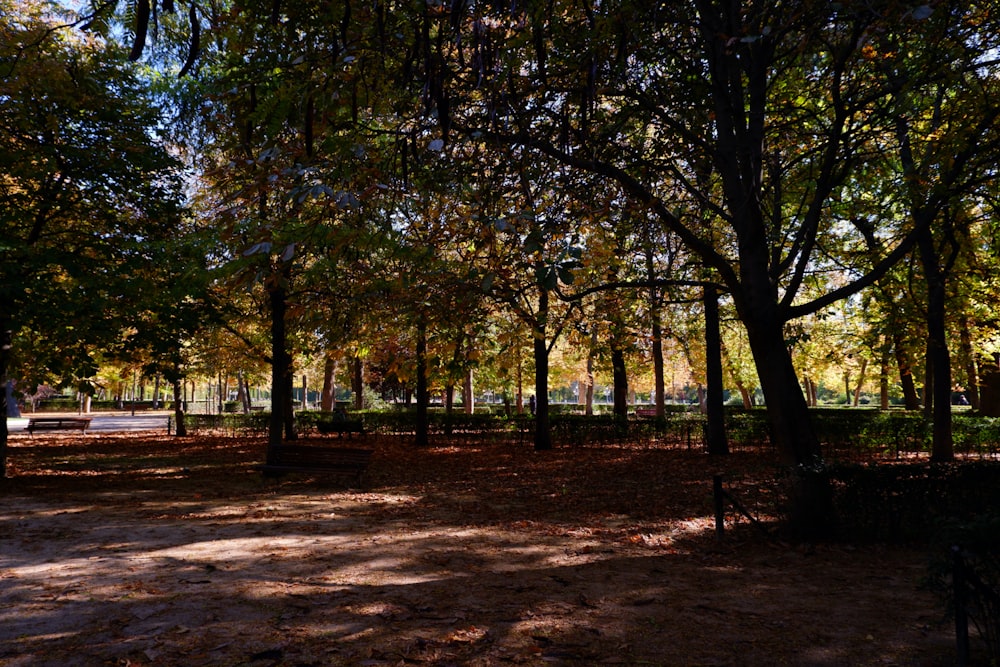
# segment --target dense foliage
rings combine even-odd
[[[985,3],[762,1],[439,4],[148,2],[85,5],[77,14],[34,2],[4,11],[4,196],[7,202],[3,325],[17,338],[10,357],[19,379],[45,372],[90,391],[102,367],[114,360],[169,377],[180,403],[187,378],[217,377],[220,387],[235,375],[245,409],[248,382],[271,381],[270,445],[295,436],[291,398],[298,372],[322,377],[328,409],[337,383],[349,384],[359,404],[368,385],[418,405],[422,443],[431,391],[451,407],[456,388],[471,411],[478,379],[520,411],[532,392],[536,402],[535,448],[549,448],[549,379],[563,372],[590,412],[597,377],[613,385],[614,412],[624,420],[630,391],[642,382],[661,417],[669,386],[708,386],[711,405],[723,380],[749,405],[767,404],[767,433],[790,462],[813,466],[825,456],[808,408],[842,379],[846,403],[878,380],[883,407],[893,392],[926,412],[935,460],[954,457],[950,401],[957,388],[978,408],[984,363],[995,351],[996,324],[986,308],[994,294],[997,115],[997,14]],[[184,218],[168,153],[185,162],[191,218]],[[703,322],[718,296],[722,327]],[[149,271],[155,253],[169,269]]]

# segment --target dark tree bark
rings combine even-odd
[[[286,324],[287,302],[287,273],[283,271],[273,276],[268,288],[271,322],[272,371],[271,376],[272,393],[271,398],[271,410],[268,433],[267,458],[269,463],[275,463],[274,458],[275,452],[282,444],[283,434],[287,436],[286,425],[291,407],[292,379],[291,359],[287,349],[287,329]]]
[[[891,343],[887,336],[883,342],[880,363],[880,409],[885,410],[889,409],[889,376],[892,356]]]
[[[550,430],[548,390],[548,378],[549,352],[547,344],[547,324],[549,304],[549,292],[543,287],[539,287],[539,305],[536,323],[533,332],[533,353],[535,365],[535,426],[534,447],[535,451],[547,451],[553,448]]]
[[[623,426],[627,423],[628,407],[628,384],[625,353],[619,341],[613,339],[611,343],[611,357],[613,380],[613,414],[616,421]]]
[[[174,432],[177,437],[186,437],[187,433],[183,395],[183,380],[178,372],[172,384],[173,394],[175,430]]]
[[[965,393],[971,407],[975,411],[980,410],[979,391],[979,381],[976,361],[969,324],[969,317],[963,317],[960,324],[960,340],[962,360],[965,368]]]
[[[722,343],[719,319],[717,290],[713,287],[706,287],[704,293],[706,352],[706,369],[707,391],[706,402],[707,426],[706,436],[708,453],[715,455],[725,455],[729,453],[724,421],[723,386],[722,387],[723,375],[721,355]]]
[[[418,324],[416,347],[416,423],[415,444],[419,447],[425,447],[429,445],[429,424],[428,409],[430,400],[427,376],[426,339],[426,324],[421,320]]]
[[[474,414],[475,410],[474,381],[473,372],[470,368],[465,373],[463,387],[463,400],[464,412],[469,415]]]
[[[927,282],[927,324],[928,328],[927,351],[929,370],[927,384],[933,385],[924,390],[932,404],[932,447],[931,462],[946,462],[954,460],[951,401],[952,383],[950,353],[947,344],[946,321],[946,285],[947,269],[941,270],[930,227],[921,234],[918,244]]]
[[[8,371],[10,363],[10,354],[12,346],[12,331],[8,322],[0,317],[0,388],[3,388],[0,392],[0,479],[5,479],[9,476],[7,471],[8,453],[8,440],[9,434],[7,422],[8,409],[6,388],[8,380]]]
[[[327,354],[324,360],[323,383],[321,398],[321,411],[330,412],[334,410],[335,406],[335,380],[336,362],[332,355]]]
[[[661,299],[659,289],[654,287],[649,290],[648,300],[650,312],[650,323],[652,342],[651,350],[654,374],[654,398],[655,414],[658,419],[663,419],[665,415],[665,389],[662,322],[661,317]],[[645,259],[647,278],[652,281],[656,278],[652,242],[647,239]]]
[[[903,394],[905,410],[917,410],[921,409],[921,403],[916,387],[912,372],[912,366],[909,355],[905,347],[904,340],[899,327],[894,327],[892,335],[894,352],[900,379],[900,383]]]
[[[354,396],[354,406],[355,410],[362,410],[364,407],[364,369],[363,360],[359,357],[355,357],[353,362],[352,389]]]

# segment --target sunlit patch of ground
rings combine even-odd
[[[743,454],[719,462],[687,449],[662,446],[566,448],[540,454],[513,444],[450,445],[418,450],[399,439],[369,437],[363,443],[376,449],[366,488],[357,491],[320,478],[298,477],[266,484],[252,466],[263,458],[263,443],[247,439],[92,436],[15,439],[10,455],[17,475],[0,488],[0,665],[485,665],[512,664],[776,665],[938,665],[953,662],[952,640],[936,601],[919,586],[928,556],[917,548],[834,545],[800,546],[773,540],[734,512],[728,512],[725,537],[716,539],[711,493],[713,473],[723,472],[734,493],[768,526],[774,516],[773,463]]]

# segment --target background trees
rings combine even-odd
[[[273,368],[271,446],[294,434],[290,404],[292,370],[309,359],[372,356],[382,374],[427,403],[431,388],[470,387],[470,371],[490,361],[492,350],[534,350],[530,358],[509,354],[485,374],[521,388],[524,373],[534,373],[539,412],[536,447],[546,449],[549,359],[556,341],[569,341],[614,379],[617,414],[625,416],[630,376],[647,353],[658,410],[666,393],[664,341],[686,352],[684,365],[701,378],[719,343],[704,344],[693,288],[667,285],[719,285],[726,378],[749,406],[761,392],[777,442],[795,464],[818,463],[819,451],[806,411],[824,382],[852,403],[865,377],[896,378],[909,405],[934,411],[936,459],[950,457],[951,350],[960,349],[960,385],[975,385],[977,351],[989,351],[991,326],[973,290],[992,289],[993,217],[995,213],[996,17],[985,8],[955,1],[931,5],[697,0],[661,6],[627,0],[593,6],[568,2],[486,5],[306,3],[186,3],[187,16],[142,2],[126,49],[113,45],[102,4],[88,34],[55,29],[38,4],[5,23],[9,56],[3,112],[6,220],[16,221],[4,298],[21,320],[7,325],[59,340],[58,328],[29,317],[31,305],[75,314],[73,289],[86,296],[88,307],[114,314],[117,294],[103,292],[88,272],[135,277],[164,246],[143,219],[177,236],[206,227],[182,216],[159,130],[171,128],[172,151],[187,158],[201,205],[196,215],[218,231],[205,249],[227,330]],[[84,337],[75,318],[69,344],[38,351],[33,365],[65,377],[93,375],[87,346],[122,337],[111,325]],[[198,303],[203,277],[148,271],[149,277],[185,283],[161,303]],[[166,124],[149,112],[147,83],[156,80],[174,117]],[[126,54],[179,77],[141,79],[123,64]],[[178,342],[202,323],[194,317],[164,337]],[[151,329],[169,321],[158,315],[142,318]],[[87,253],[111,260],[78,264]]]
[[[979,31],[991,17],[975,8],[945,4],[935,8],[801,2],[788,7],[762,2],[701,1],[664,7],[625,2],[586,8],[567,3],[499,10],[478,6],[464,15],[447,17],[459,35],[439,50],[450,65],[443,79],[448,110],[464,131],[528,149],[566,166],[615,183],[680,239],[728,291],[747,333],[778,444],[798,463],[808,463],[819,455],[786,341],[785,324],[863,288],[897,261],[929,227],[931,219],[899,219],[874,210],[852,190],[860,173],[886,167],[885,153],[906,149],[898,130],[918,98],[928,102],[942,80],[950,80],[967,54],[982,53],[983,42],[952,26],[975,24]],[[862,240],[872,227],[879,229],[878,257],[832,255],[835,249]],[[835,271],[838,282],[816,280]],[[905,168],[893,172],[905,180],[912,171]]]

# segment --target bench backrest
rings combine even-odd
[[[283,445],[275,450],[274,460],[277,465],[358,466],[364,466],[368,464],[373,450],[357,448],[340,448],[320,447],[304,445]]]

